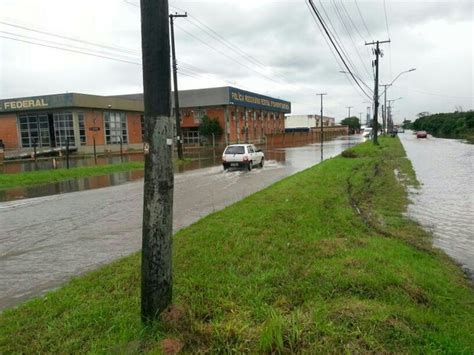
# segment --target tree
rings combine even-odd
[[[405,129],[412,129],[412,124],[411,120],[406,120],[406,118],[403,122],[402,127]]]
[[[349,132],[350,134],[354,134],[355,132],[360,130],[360,125],[359,118],[352,116],[353,117],[348,117],[344,119],[341,121],[341,125],[345,125],[349,127]]]
[[[430,113],[426,111],[422,112],[421,112],[417,114],[417,117],[420,118],[425,117],[430,115]]]
[[[223,131],[222,127],[221,127],[217,118],[211,119],[206,115],[202,117],[202,122],[199,128],[200,135],[209,138],[213,136],[217,137],[221,135]]]

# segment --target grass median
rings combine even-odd
[[[71,281],[62,288],[0,314],[0,353],[41,353],[109,352],[130,353],[172,351],[222,353],[232,352],[335,353],[474,353],[474,294],[472,285],[464,276],[460,268],[441,252],[431,247],[430,235],[404,216],[407,203],[407,185],[417,185],[414,173],[398,139],[381,137],[379,147],[366,143],[353,148],[343,154],[281,181],[178,232],[174,238],[174,308],[159,322],[145,328],[140,321],[140,259],[137,253]]]

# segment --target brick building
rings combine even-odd
[[[34,146],[43,150],[65,147],[67,139],[70,146],[81,152],[92,152],[94,140],[98,152],[118,150],[121,142],[125,149],[141,149],[143,132],[143,94],[111,96],[102,96],[72,93],[61,94],[0,100],[0,137],[7,150],[32,150]],[[230,87],[179,91],[184,144],[200,144],[199,127],[204,115],[218,120],[224,132],[219,143],[250,142],[262,142],[266,135],[283,132],[285,113],[291,112],[291,103],[286,101]]]

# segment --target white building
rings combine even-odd
[[[320,127],[320,115],[285,115],[285,128],[315,128]],[[335,126],[335,118],[331,117],[323,116],[323,126]]]

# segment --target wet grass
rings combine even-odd
[[[43,170],[10,174],[0,174],[0,190],[46,184],[51,183],[74,179],[111,174],[112,173],[130,171],[143,169],[145,163],[138,161],[129,162],[114,164],[93,166],[77,167],[68,169],[63,168],[52,170]]]
[[[380,147],[366,143],[351,149],[351,153],[332,159],[277,183],[178,232],[174,238],[174,308],[176,316],[146,327],[141,324],[139,312],[140,258],[135,254],[73,280],[61,288],[0,315],[0,353],[43,353],[109,352],[124,353],[161,352],[163,346],[189,352],[225,353],[232,352],[268,353],[441,353],[472,354],[474,350],[474,290],[459,268],[442,253],[431,248],[430,236],[403,215],[407,204],[406,184],[416,184],[415,175],[398,139],[380,137]]]
[[[114,173],[138,170],[143,170],[144,166],[144,161],[133,161],[129,162],[105,165],[78,167],[69,169],[63,168],[52,170],[43,170],[10,174],[0,174],[0,190],[5,190],[13,188],[18,188],[59,182],[73,179],[82,178],[105,175]],[[190,163],[192,159],[186,158],[181,160],[177,159],[174,162],[175,166],[182,166]]]

